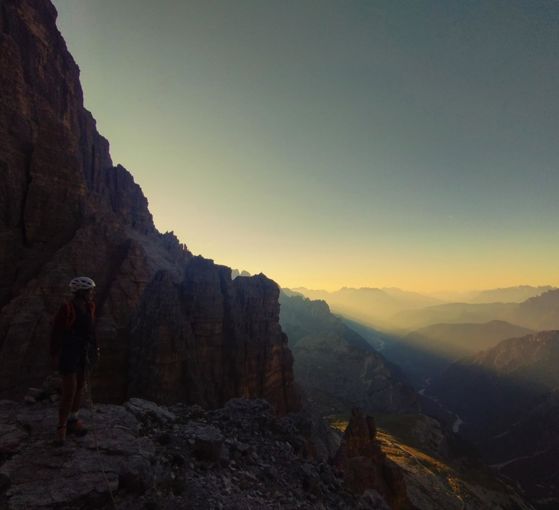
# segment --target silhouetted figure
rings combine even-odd
[[[51,336],[50,351],[53,368],[58,369],[62,377],[62,393],[59,410],[59,421],[56,437],[56,443],[60,445],[64,443],[67,432],[82,435],[87,434],[87,429],[78,418],[82,390],[84,385],[86,372],[90,364],[89,353],[93,347],[97,357],[99,353],[95,336],[95,304],[94,300],[95,282],[89,277],[78,277],[71,280],[69,286],[73,293],[72,300],[62,305],[56,316]]]

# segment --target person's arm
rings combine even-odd
[[[97,339],[95,324],[96,322],[96,306],[94,302],[89,305],[89,310],[91,315],[92,323],[91,321],[90,342],[95,350],[97,362],[99,360],[100,354],[100,348]]]
[[[62,305],[56,314],[50,338],[50,356],[54,367],[58,366],[58,357],[59,357],[66,325],[67,317],[66,305]]]

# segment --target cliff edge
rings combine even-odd
[[[171,233],[161,234],[155,229],[145,196],[129,172],[120,165],[112,165],[108,141],[97,132],[94,117],[84,108],[78,68],[56,26],[56,8],[47,0],[0,0],[0,302],[0,397],[17,397],[48,374],[48,338],[52,319],[60,303],[67,297],[67,282],[75,275],[87,274],[97,282],[98,336],[103,355],[94,379],[96,398],[117,403],[133,396],[152,398],[161,402],[182,401],[217,408],[233,397],[259,397],[268,399],[281,414],[300,407],[294,384],[291,353],[279,324],[278,286],[263,275],[231,279],[231,269],[192,255]]]

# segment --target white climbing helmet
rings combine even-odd
[[[95,282],[91,278],[87,277],[76,277],[71,280],[69,284],[70,289],[74,292],[81,290],[88,290],[92,289],[96,287]]]

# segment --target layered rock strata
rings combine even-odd
[[[108,141],[97,132],[94,118],[83,106],[83,95],[79,80],[79,70],[56,26],[56,10],[48,0],[1,0],[0,7],[0,396],[15,396],[44,377],[48,371],[48,338],[53,315],[66,297],[66,284],[73,275],[89,275],[98,283],[98,334],[103,356],[95,377],[96,392],[103,400],[122,401],[132,395],[148,395],[163,401],[179,399],[215,408],[233,396],[262,397],[269,399],[280,413],[299,407],[293,384],[291,355],[279,324],[278,286],[263,275],[231,279],[230,269],[193,255],[171,233],[161,234],[155,228],[143,192],[126,169],[111,162]]]

